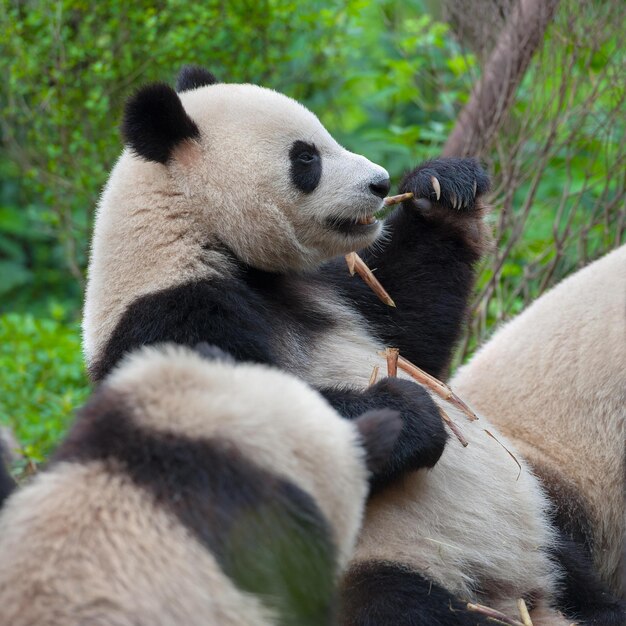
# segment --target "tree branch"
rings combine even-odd
[[[554,15],[560,0],[519,0],[518,4],[505,25],[489,58],[485,65],[482,76],[466,105],[459,115],[457,122],[444,147],[443,156],[480,156],[489,146],[495,134],[500,127],[512,102],[517,89],[537,48],[542,44],[545,32]]]

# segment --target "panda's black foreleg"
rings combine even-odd
[[[447,436],[438,408],[424,389],[410,381],[394,378],[385,378],[365,390],[336,387],[319,390],[339,413],[349,419],[353,419],[372,409],[388,408],[399,411],[403,424],[402,431],[385,466],[371,478],[371,490],[379,490],[406,472],[434,466],[439,459],[445,447]]]
[[[459,600],[442,587],[405,567],[392,563],[370,561],[356,564],[350,568],[343,581],[339,624],[346,626],[493,626],[494,622],[477,613],[468,611],[465,603]]]
[[[489,179],[478,163],[471,159],[438,159],[420,165],[405,176],[400,187],[401,192],[412,192],[415,199],[404,202],[385,221],[385,235],[368,249],[361,251],[361,255],[394,300],[397,308],[386,306],[356,277],[350,277],[341,258],[321,269],[327,278],[333,281],[369,322],[375,333],[388,345],[398,347],[407,358],[435,376],[444,377],[455,344],[460,335],[475,277],[475,265],[489,245],[490,237],[483,220],[484,212],[482,197],[489,189]]]
[[[626,602],[616,598],[600,580],[595,571],[589,554],[582,544],[562,534],[558,546],[553,552],[553,557],[563,569],[564,574],[558,600],[558,608],[570,619],[574,620],[581,626],[624,626],[626,622]]]

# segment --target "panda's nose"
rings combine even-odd
[[[369,188],[372,193],[378,197],[384,198],[388,195],[390,188],[390,179],[387,177],[383,178],[380,178],[374,181],[369,184]]]

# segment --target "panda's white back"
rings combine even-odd
[[[360,526],[368,488],[365,443],[355,424],[343,419],[317,394],[297,379],[267,366],[236,364],[224,359],[210,360],[196,352],[179,346],[149,347],[127,357],[94,394],[48,467],[7,500],[0,515],[0,625],[72,626],[86,623],[107,626],[169,626],[176,623],[194,626],[269,626],[306,615],[310,623],[332,611],[336,577],[348,562]],[[372,438],[374,453],[390,451],[401,426],[396,416],[374,416],[374,435],[388,433],[391,437]],[[258,592],[269,582],[267,597]]]
[[[175,624],[202,626],[209,624],[228,626],[269,626],[275,623],[272,613],[255,597],[240,591],[222,571],[210,552],[200,549],[197,542],[176,519],[152,503],[141,491],[115,476],[99,464],[80,465],[68,463],[52,472],[38,476],[34,483],[13,496],[0,516],[0,596],[2,604],[0,623],[7,626],[52,626],[90,624],[101,626],[171,626]]]
[[[626,246],[622,246],[564,280],[532,304],[528,309],[501,328],[467,365],[460,369],[452,382],[454,389],[491,419],[511,438],[552,490],[563,493],[561,505],[572,508],[581,499],[585,512],[591,516],[594,560],[604,580],[609,582],[615,592],[626,598],[626,479],[624,474],[626,431]]]

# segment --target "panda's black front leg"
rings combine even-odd
[[[439,459],[445,447],[447,435],[437,407],[427,392],[420,386],[410,381],[394,378],[385,378],[365,390],[336,387],[319,390],[340,414],[349,419],[355,419],[368,410],[387,408],[399,411],[403,424],[402,431],[385,466],[370,478],[371,490],[377,490],[383,488],[406,472],[434,466]]]
[[[475,265],[490,244],[489,232],[483,221],[485,210],[482,198],[489,188],[489,178],[474,159],[445,158],[433,160],[419,166],[405,176],[400,186],[400,192],[413,192],[414,198],[403,203],[385,220],[385,233],[379,242],[359,253],[396,303],[396,309],[385,305],[357,278],[346,274],[344,260],[336,260],[321,270],[336,282],[356,308],[368,319],[374,332],[388,345],[398,347],[404,356],[435,376],[442,377],[445,373],[461,331],[475,277]]]

